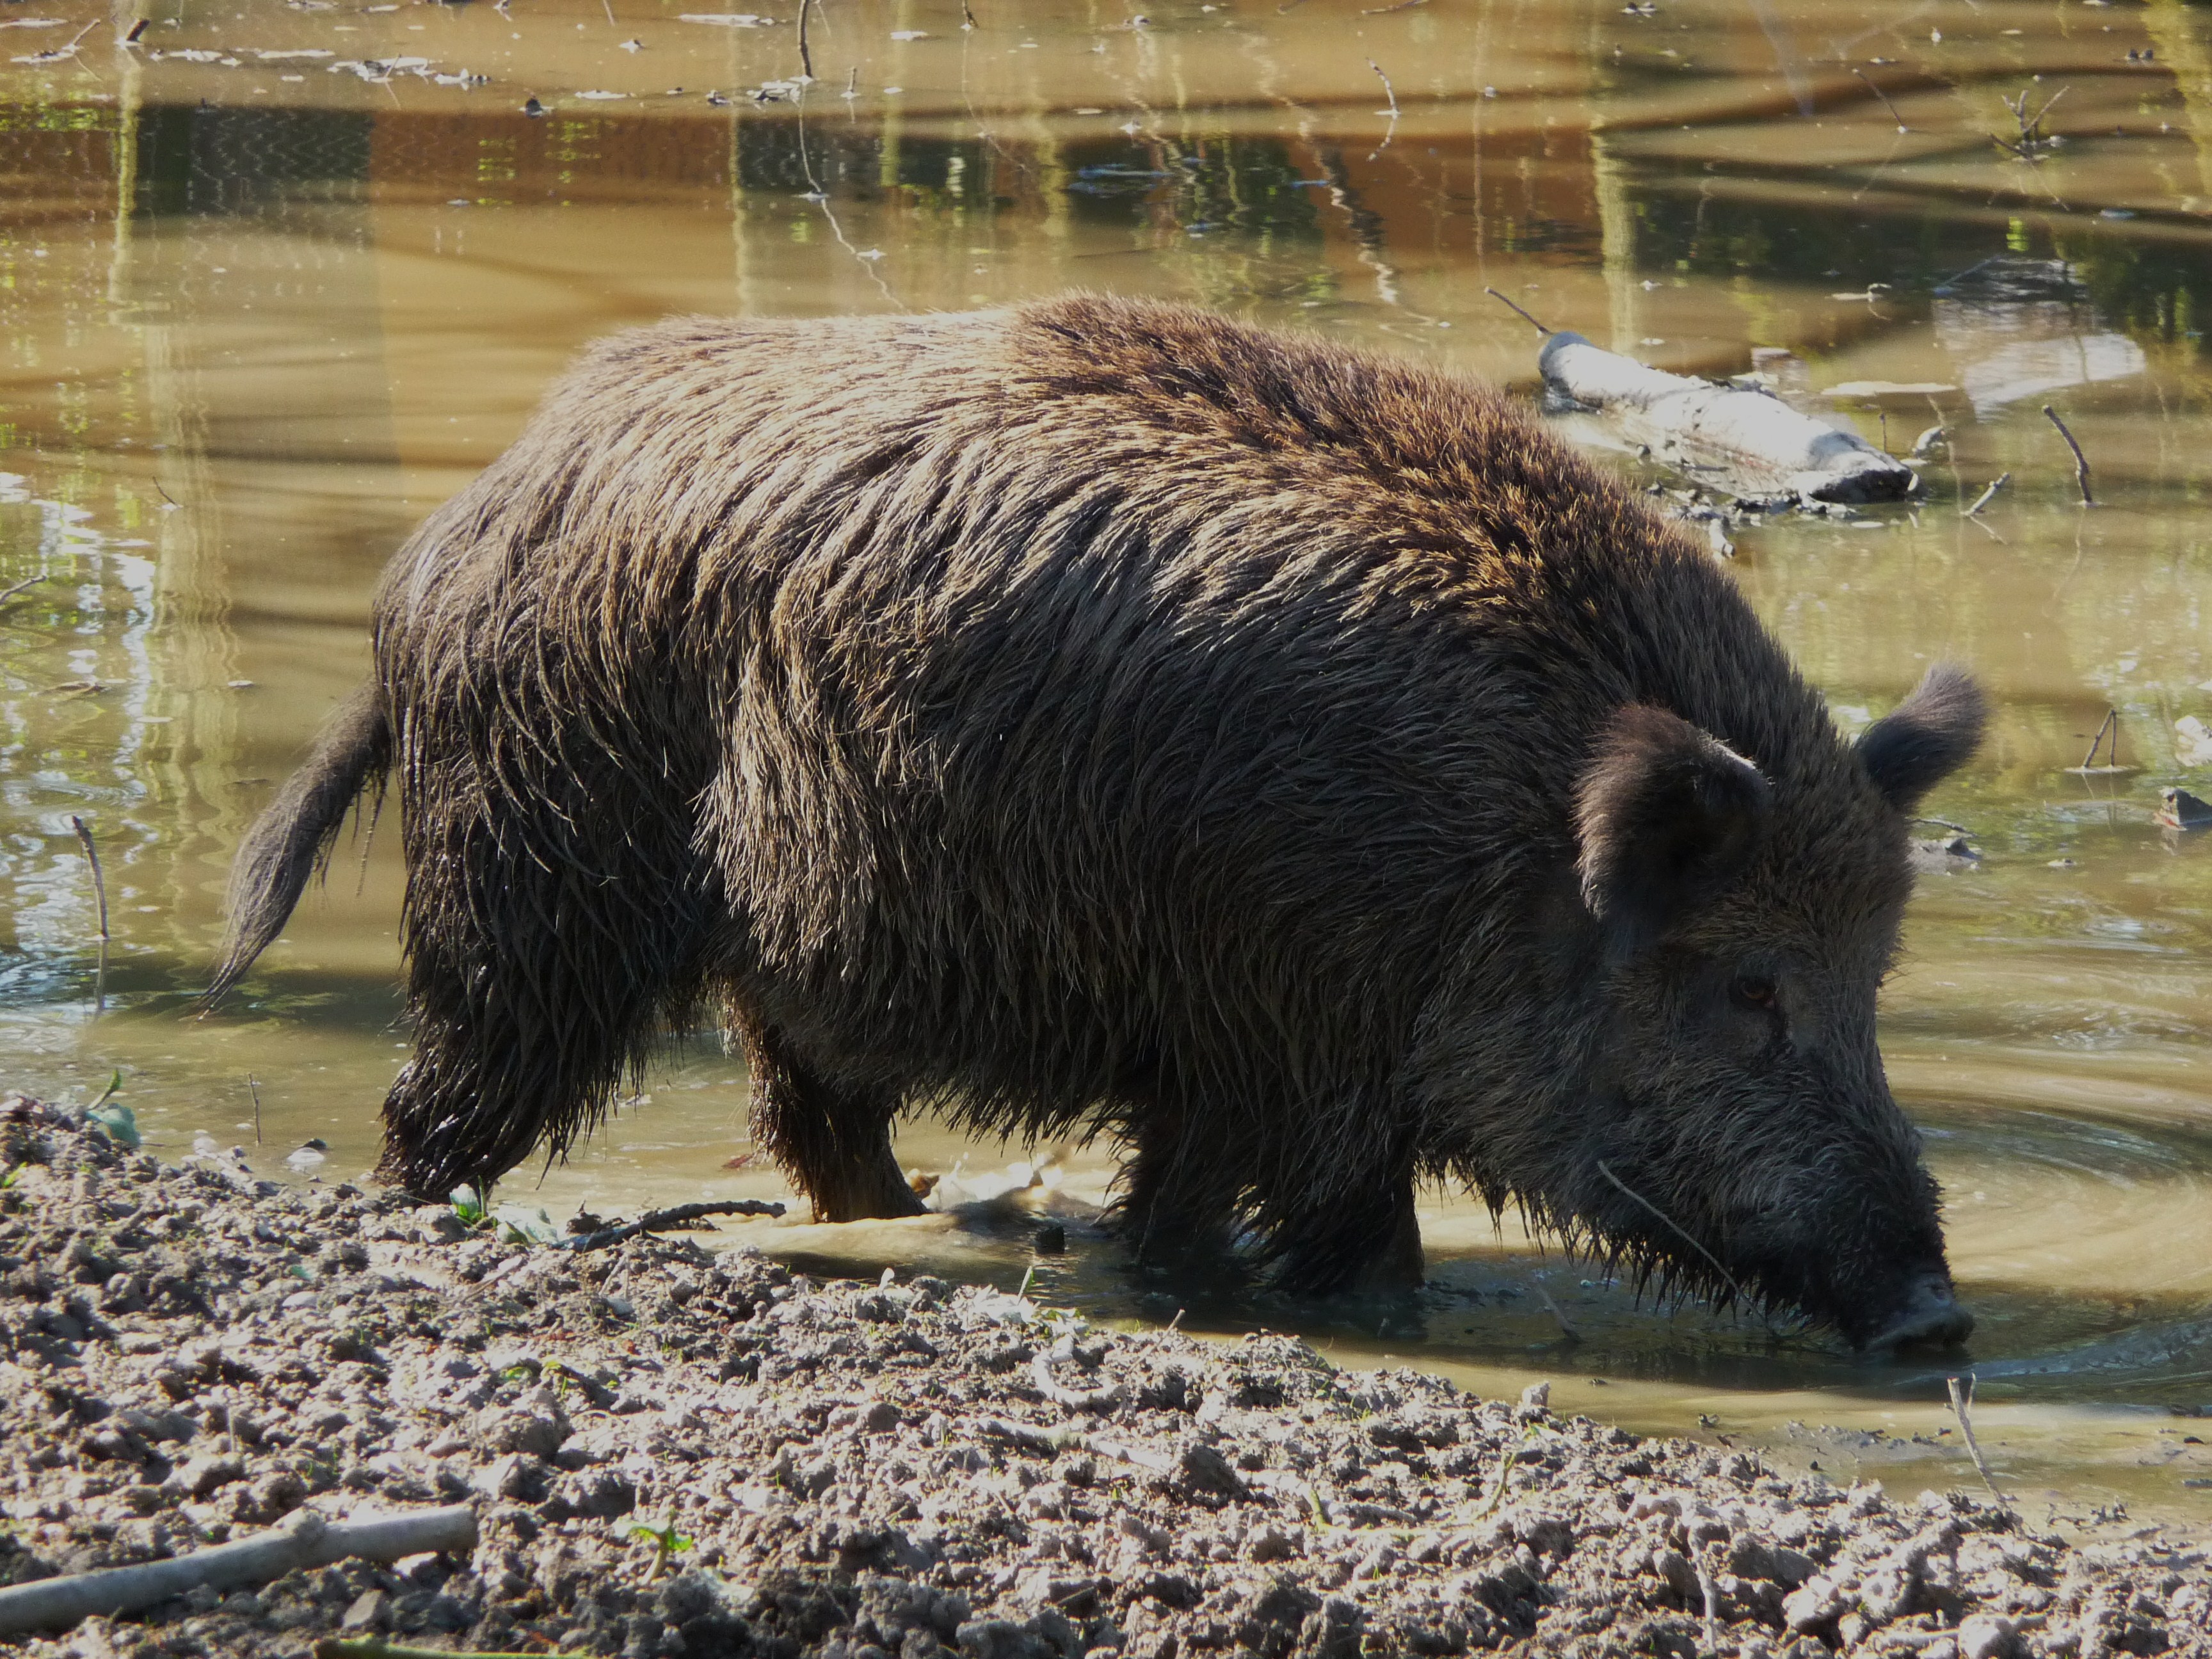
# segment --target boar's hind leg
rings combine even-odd
[[[835,1222],[921,1213],[924,1206],[904,1177],[893,1154],[890,1130],[900,1103],[893,1092],[836,1088],[796,1056],[780,1032],[742,1014],[732,1017],[742,1041],[752,1080],[751,1126],[756,1141],[769,1151],[813,1204],[816,1220]]]

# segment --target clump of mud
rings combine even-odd
[[[1341,1373],[1300,1342],[1266,1336],[1219,1346],[1169,1334],[1109,1334],[1006,1294],[921,1279],[817,1285],[757,1255],[649,1237],[589,1254],[490,1237],[453,1216],[343,1187],[306,1192],[255,1179],[234,1157],[170,1166],[119,1147],[79,1112],[0,1100],[0,1583],[167,1556],[252,1532],[307,1504],[335,1517],[467,1501],[479,1509],[475,1554],[299,1572],[254,1591],[193,1596],[27,1644],[33,1656],[301,1656],[323,1638],[389,1636],[422,1649],[787,1659],[1053,1659],[1458,1654],[1915,1654],[1926,1658],[2212,1652],[2212,1579],[2203,1549],[2154,1532],[2077,1548],[1960,1494],[1898,1504],[1874,1488],[1773,1478],[1754,1456],[1553,1416],[1541,1401],[1481,1401],[1415,1372]]]

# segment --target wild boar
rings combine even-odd
[[[520,438],[398,553],[374,604],[374,672],[251,833],[238,860],[219,995],[279,931],[352,801],[396,769],[408,876],[404,928],[416,1049],[386,1102],[385,1177],[423,1194],[494,1181],[540,1146],[565,1153],[664,1030],[716,1005],[751,1062],[754,1133],[828,1219],[915,1210],[891,1147],[901,1108],[928,1102],[972,1129],[1029,1138],[1111,1131],[1129,1145],[1118,1214],[1140,1260],[1202,1259],[1244,1231],[1284,1287],[1312,1294],[1419,1279],[1416,1182],[1456,1181],[1635,1269],[1827,1321],[1861,1346],[1964,1336],[1919,1139],[1884,1083],[1875,1009],[1910,888],[1908,818],[1978,742],[1983,699],[1947,667],[1851,743],[1709,554],[1493,391],[1462,378],[1172,305],[1079,295],[984,313],[811,321],[675,320],[605,342],[553,388]]]

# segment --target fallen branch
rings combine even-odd
[[[2057,428],[2072,453],[2075,462],[2077,483],[2083,506],[2096,505],[2091,489],[2089,469],[2081,448],[2063,420],[2050,404],[2044,404],[2041,410]]]
[[[354,1557],[387,1561],[424,1553],[466,1553],[476,1547],[478,1524],[472,1506],[457,1506],[333,1523],[314,1510],[301,1510],[278,1527],[247,1540],[163,1560],[45,1579],[0,1589],[0,1637],[67,1628],[88,1617],[137,1612],[204,1586],[218,1590],[268,1582],[295,1571],[320,1567]]]
[[[70,821],[91,871],[96,900],[99,925],[99,949],[95,982],[95,1016],[105,1012],[105,983],[110,943],[109,910],[102,870],[91,832],[80,817],[72,815]]]
[[[1913,470],[1851,433],[1804,415],[1770,393],[1669,374],[1597,347],[1577,333],[1550,333],[1540,350],[1539,365],[1548,391],[1559,398],[1607,416],[1624,435],[1668,463],[1730,477],[1729,492],[1739,495],[1791,495],[1838,503],[1903,499],[1917,487]]]
[[[637,1221],[604,1227],[572,1241],[562,1241],[556,1248],[574,1251],[586,1251],[608,1247],[642,1234],[675,1229],[708,1217],[732,1215],[781,1217],[787,1212],[783,1203],[767,1200],[744,1200],[694,1203],[650,1212]]]
[[[1974,1387],[1974,1377],[1970,1374],[1962,1392],[1960,1377],[1955,1376],[1946,1379],[1949,1399],[1973,1463],[1993,1497],[2000,1505],[2009,1507],[2008,1502],[1996,1486],[1990,1469],[1979,1448],[1972,1430],[1970,1414]]]

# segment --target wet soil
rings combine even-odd
[[[9,1096],[0,1108],[0,1583],[146,1560],[252,1534],[306,1505],[337,1518],[467,1501],[480,1516],[475,1553],[298,1572],[255,1591],[208,1592],[26,1644],[34,1656],[304,1656],[331,1638],[458,1651],[987,1659],[1461,1653],[1995,1656],[2212,1653],[2212,1555],[2203,1538],[2121,1522],[2060,1536],[1989,1499],[1778,1477],[1750,1450],[1654,1439],[1549,1409],[1540,1384],[1518,1401],[1483,1401],[1414,1371],[1347,1372],[1287,1337],[1208,1344],[1169,1331],[1117,1334],[1024,1297],[924,1278],[817,1283],[760,1255],[652,1236],[588,1253],[471,1227],[454,1213],[348,1186],[281,1187],[225,1152],[167,1164],[119,1145],[82,1112]]]

